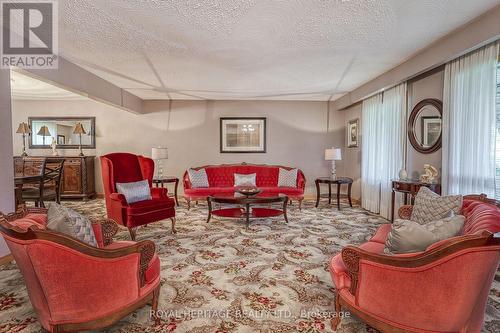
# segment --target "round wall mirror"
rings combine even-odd
[[[442,101],[435,99],[426,99],[419,102],[413,109],[410,115],[408,125],[408,136],[411,144],[418,152],[426,154],[434,152],[441,148],[442,118]]]

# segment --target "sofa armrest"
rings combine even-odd
[[[151,195],[153,199],[164,198],[168,198],[168,190],[165,188],[160,188],[152,187],[151,190]]]
[[[404,219],[409,220],[411,217],[413,209],[413,206],[411,205],[404,205],[400,207],[398,211],[398,215],[400,219]]]
[[[110,199],[114,201],[118,202],[123,206],[127,206],[128,204],[124,195],[120,193],[111,193],[109,196]]]
[[[428,251],[418,253],[413,256],[409,255],[403,255],[403,256],[372,253],[355,246],[348,246],[343,249],[341,253],[344,264],[351,279],[351,287],[350,292],[356,296],[357,288],[359,281],[361,266],[363,262],[375,264],[381,267],[385,267],[393,271],[396,270],[405,271],[410,268],[417,268],[430,265],[446,257],[469,248],[493,245],[500,245],[500,238],[494,237],[494,233],[484,232],[482,234],[476,235],[469,235],[457,237],[452,241],[443,244]]]
[[[93,225],[99,225],[99,228],[93,227],[96,239],[101,239],[104,246],[110,245],[113,241],[113,237],[115,236],[119,229],[118,224],[114,220],[110,219],[103,219],[99,220],[93,220],[91,221]],[[98,234],[95,233],[100,233]]]

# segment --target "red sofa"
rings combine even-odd
[[[500,202],[480,196],[465,196],[461,213],[466,217],[462,235],[433,244],[425,252],[396,255],[384,255],[382,251],[391,227],[390,223],[382,225],[371,239],[360,246],[347,246],[331,260],[330,267],[331,276],[336,287],[335,310],[338,316],[331,321],[334,331],[340,322],[340,313],[342,306],[378,330],[385,332],[446,332],[479,333],[483,324],[485,308],[490,288],[500,260],[500,239],[492,235],[500,231]],[[400,210],[400,217],[407,219],[411,216],[412,206],[403,206]]]
[[[160,261],[155,252],[154,242],[147,240],[139,242],[125,241],[113,242],[112,238],[119,228],[113,220],[93,221],[93,229],[99,247],[90,246],[72,237],[46,229],[47,212],[45,208],[26,208],[22,211],[7,215],[0,214],[0,230],[24,278],[31,303],[42,326],[50,332],[68,332],[99,329],[111,325],[152,300],[152,310],[156,313],[160,288]]]
[[[266,193],[286,194],[290,199],[299,201],[299,209],[303,199],[306,180],[303,172],[299,169],[297,175],[297,182],[296,187],[278,187],[279,168],[290,170],[294,168],[289,167],[270,165],[258,165],[242,163],[243,164],[230,164],[201,166],[193,169],[198,170],[205,168],[209,184],[209,188],[192,188],[188,172],[186,170],[183,177],[184,191],[184,196],[188,203],[188,209],[190,206],[190,202],[205,199],[209,196],[221,193],[230,193],[234,192],[234,174],[251,174],[256,173],[256,186]]]
[[[172,233],[175,233],[175,199],[168,197],[167,189],[152,187],[152,180],[154,172],[154,164],[153,160],[149,158],[128,153],[112,153],[100,157],[103,184],[105,195],[105,199],[108,219],[109,217],[118,223],[128,228],[132,239],[135,240],[137,227],[146,224],[166,219],[171,219]],[[117,193],[116,187],[116,183],[123,183],[140,181],[147,179],[151,189],[152,199],[128,204],[123,194]]]

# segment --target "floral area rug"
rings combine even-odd
[[[374,233],[378,226],[386,221],[357,207],[351,208],[344,203],[340,212],[333,206],[324,204],[314,209],[314,202],[306,201],[301,212],[295,204],[289,208],[289,224],[281,218],[254,220],[247,230],[243,221],[215,218],[206,224],[207,208],[203,203],[188,210],[183,205],[177,209],[177,235],[170,234],[170,221],[163,221],[151,224],[138,230],[137,240],[148,239],[155,241],[161,264],[161,290],[159,310],[162,319],[160,325],[155,325],[150,317],[150,306],[143,307],[102,332],[140,332],[159,333],[163,332],[218,333],[256,332],[265,333],[308,332],[332,332],[329,317],[333,314],[334,288],[328,269],[329,259],[346,245],[362,243]],[[0,268],[0,333],[15,332],[42,332],[29,300],[22,276],[14,263]],[[500,283],[498,276],[490,293],[484,332],[500,332]],[[64,202],[62,203],[90,217],[105,217],[104,200],[93,200],[88,202]],[[344,318],[337,332],[342,333],[377,332],[354,317]],[[128,231],[122,229],[115,238],[124,240],[129,239]]]

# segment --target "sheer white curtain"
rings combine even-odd
[[[498,42],[484,47],[447,64],[445,70],[443,106],[443,166],[442,182],[444,194],[475,194],[484,193],[491,197],[495,195],[495,147],[496,115],[495,106],[496,84],[496,70],[498,55]]]
[[[404,145],[406,98],[406,84],[402,84],[374,96],[363,101],[362,110],[362,117],[363,121],[362,132],[362,205],[365,209],[377,213],[386,218],[390,218],[391,206],[391,180],[398,177],[399,170],[403,168],[404,154]]]

